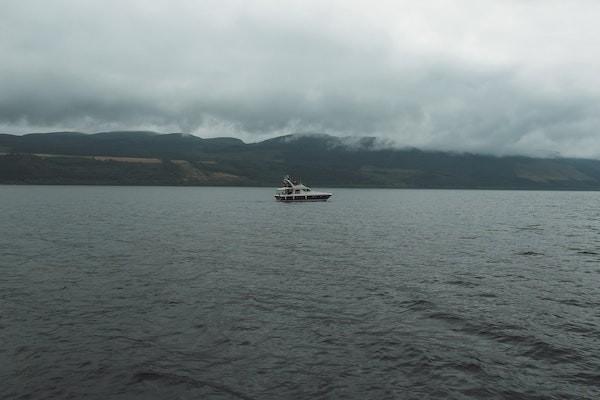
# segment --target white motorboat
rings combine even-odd
[[[283,178],[283,187],[277,189],[276,193],[274,196],[277,201],[288,202],[324,201],[327,201],[332,195],[332,193],[314,191],[309,187],[303,185],[300,181],[289,176]]]

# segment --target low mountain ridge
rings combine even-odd
[[[31,184],[116,184],[139,185],[241,185],[276,186],[283,175],[289,173],[302,177],[309,184],[319,186],[426,188],[552,189],[600,190],[600,160],[557,158],[535,158],[520,156],[497,156],[390,148],[385,142],[373,137],[344,138],[319,134],[288,135],[248,144],[236,138],[202,138],[181,133],[159,134],[154,132],[126,131],[89,134],[78,132],[37,133],[19,136],[0,133],[0,183]]]

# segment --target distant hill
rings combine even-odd
[[[288,173],[299,176],[310,185],[321,186],[427,188],[553,189],[600,190],[600,161],[587,159],[508,157],[423,151],[415,149],[393,149],[373,137],[353,138],[342,138],[325,135],[291,135],[248,144],[233,138],[214,138],[206,139],[178,133],[166,134],[127,131],[90,134],[74,132],[37,133],[20,136],[0,134],[0,183],[31,184],[104,184],[127,185],[241,185],[274,186],[279,184],[282,176]]]

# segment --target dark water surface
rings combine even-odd
[[[271,189],[0,186],[0,396],[4,399],[392,399],[596,399],[600,398],[600,193],[577,192],[385,190],[337,190],[329,203],[285,204],[273,202]]]

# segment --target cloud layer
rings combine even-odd
[[[70,130],[151,129],[164,132],[183,131],[205,136],[236,136],[249,141],[292,132],[321,132],[347,136],[365,135],[385,137],[401,146],[495,153],[600,157],[600,53],[596,51],[600,35],[600,3],[593,1],[568,2],[547,0],[493,1],[348,1],[152,1],[23,0],[5,2],[0,18],[0,131]]]

